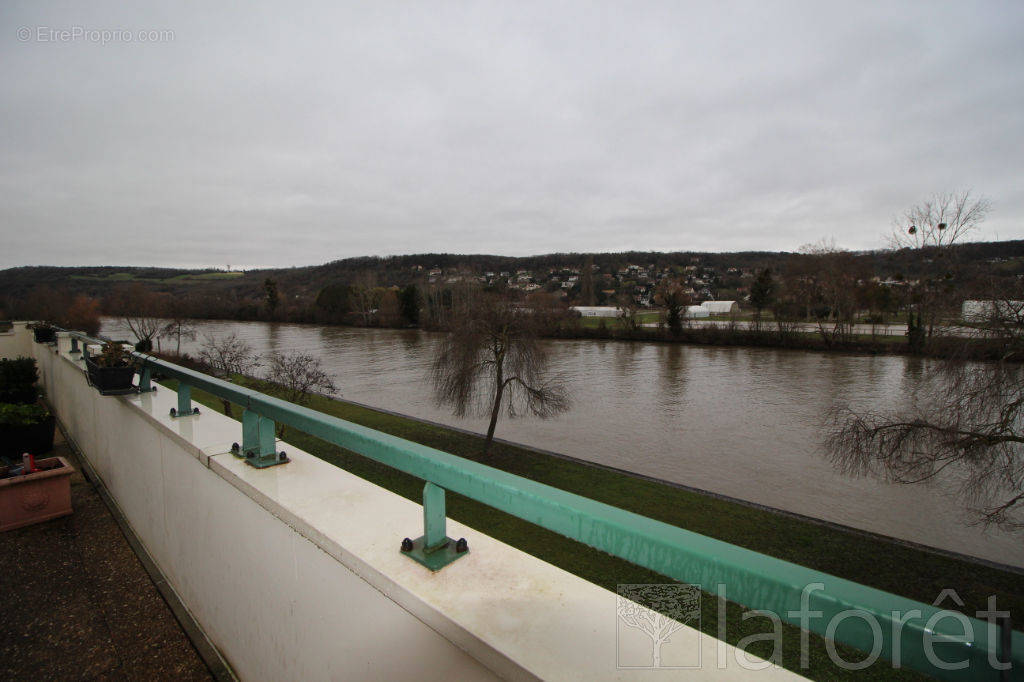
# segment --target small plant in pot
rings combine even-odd
[[[36,384],[38,376],[35,359],[22,357],[14,359],[0,359],[0,456],[18,461],[25,451],[37,456],[52,450],[54,436],[55,420],[44,405],[38,403],[39,390]]]
[[[103,352],[99,355],[91,356],[86,359],[87,376],[90,384],[99,391],[101,395],[120,395],[134,392],[133,380],[136,370],[136,366],[131,356],[120,343],[108,342],[103,345]]]
[[[32,326],[34,336],[34,340],[38,343],[51,343],[56,342],[56,329],[47,323],[37,323]]]
[[[12,461],[21,459],[22,453],[29,453],[39,455],[52,451],[55,428],[55,417],[40,403],[29,404],[0,403],[0,456]]]
[[[32,358],[20,357],[15,359],[0,359],[0,403],[8,403],[31,404],[37,401],[39,393],[36,383],[38,379],[36,361]]]

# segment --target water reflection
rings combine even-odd
[[[660,388],[659,405],[667,409],[680,410],[684,405],[684,398],[686,394],[687,374],[686,360],[682,346],[674,344],[662,344],[655,347],[656,356],[655,361]]]
[[[881,483],[872,479],[843,477],[825,459],[820,445],[822,416],[838,397],[856,407],[883,410],[899,407],[921,389],[927,361],[915,358],[829,354],[794,351],[598,341],[546,341],[553,370],[563,375],[574,397],[573,410],[547,422],[531,418],[500,422],[496,433],[500,437],[763,504],[925,544],[1024,566],[1024,545],[1018,536],[966,526],[964,513],[952,502],[949,486],[911,486]],[[272,349],[304,351],[320,356],[345,398],[482,432],[487,427],[483,418],[456,419],[434,404],[427,375],[440,334],[412,330],[381,330],[256,323],[200,322],[200,331],[220,336],[234,331],[262,354]],[[124,335],[109,324],[103,332]],[[193,351],[203,341],[201,337],[186,348]]]

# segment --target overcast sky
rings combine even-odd
[[[411,2],[237,3],[5,2],[0,5],[0,265],[147,264],[225,267],[304,265],[350,256],[442,252],[524,255],[561,251],[794,249],[828,236],[847,248],[880,248],[894,215],[936,191],[970,188],[991,198],[993,211],[978,239],[1024,238],[1024,2],[625,2]]]

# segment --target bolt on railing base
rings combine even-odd
[[[170,418],[179,418],[188,417],[201,414],[198,407],[193,407],[191,411],[187,412],[180,412],[175,408],[170,408],[169,413]]]
[[[430,548],[424,548],[424,535],[410,542],[407,540],[402,543],[402,553],[431,570],[435,572],[469,553],[468,547],[463,538],[457,541],[445,536],[445,541],[437,546]]]
[[[258,455],[254,452],[249,452],[244,455],[244,461],[250,466],[261,469],[288,463],[290,460],[284,451],[278,453],[273,452],[263,455]]]

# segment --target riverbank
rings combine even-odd
[[[762,348],[883,355],[908,355],[921,357],[950,358],[978,361],[990,361],[1002,359],[1006,356],[1007,341],[1000,339],[971,338],[938,335],[925,340],[923,347],[914,349],[905,335],[855,334],[844,336],[833,336],[827,327],[825,333],[804,331],[780,331],[772,325],[760,330],[728,326],[684,326],[677,334],[663,328],[641,327],[632,330],[613,318],[605,325],[591,323],[561,326],[544,333],[545,338],[562,339],[585,339],[689,344],[696,345]]]
[[[316,396],[310,407],[334,416],[471,459],[678,526],[821,571],[929,603],[945,588],[955,589],[969,614],[985,608],[988,595],[996,594],[999,606],[1019,615],[1024,609],[1024,581],[1020,576],[983,565],[839,530],[577,461],[559,458],[509,443],[495,443],[491,459],[480,460],[481,437],[342,401]],[[447,504],[449,516],[612,591],[620,584],[666,582],[665,578],[452,493]],[[422,481],[290,429],[283,440],[416,502],[422,497]],[[840,670],[831,663],[822,639],[811,636],[810,668],[800,670],[800,631],[786,625],[783,635],[782,665],[817,679],[918,679],[912,672],[891,670],[883,662],[858,672]],[[734,644],[751,635],[771,630],[766,618],[742,618],[742,608],[728,603],[724,640]],[[711,594],[703,598],[701,630],[718,637],[718,604]],[[221,409],[221,401],[196,390],[192,397],[212,409]],[[765,657],[772,655],[770,641],[749,646],[750,652]],[[859,660],[863,656],[839,648],[846,660]],[[255,388],[266,388],[265,384],[252,382]]]

